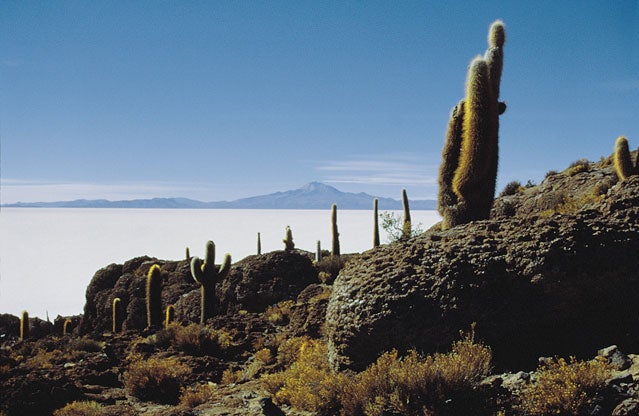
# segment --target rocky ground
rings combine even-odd
[[[100,404],[100,413],[66,413],[70,414],[157,415],[295,415],[313,414],[282,404],[275,406],[260,377],[287,367],[286,352],[290,340],[305,337],[326,341],[331,366],[352,375],[373,363],[382,352],[395,348],[403,353],[414,347],[425,354],[444,350],[475,322],[477,337],[493,349],[493,372],[482,379],[477,388],[485,390],[501,414],[523,414],[515,399],[521,391],[538,382],[539,366],[557,356],[605,362],[610,365],[609,378],[592,396],[586,415],[639,415],[639,355],[639,327],[636,322],[639,311],[639,176],[618,182],[608,158],[595,163],[577,163],[562,172],[551,172],[540,185],[513,186],[496,200],[491,218],[440,232],[436,227],[408,241],[385,245],[363,253],[315,264],[312,254],[300,251],[280,251],[249,257],[234,264],[229,274],[216,285],[216,315],[203,327],[191,323],[199,322],[200,287],[191,278],[188,260],[168,261],[144,257],[98,270],[87,289],[83,316],[57,318],[54,324],[31,318],[29,340],[19,340],[19,318],[0,314],[0,415],[47,415],[73,401],[92,401]],[[178,323],[165,330],[146,330],[145,279],[151,265],[159,264],[162,272],[162,306],[174,305]],[[148,392],[134,389],[133,368],[146,362],[179,374],[179,385],[163,384]],[[112,303],[115,297],[122,299],[123,332],[112,333]],[[198,386],[204,386],[190,402],[185,397]],[[68,333],[62,334],[66,319]]]

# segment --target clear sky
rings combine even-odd
[[[507,35],[501,93],[509,108],[501,118],[498,191],[511,180],[540,182],[548,170],[561,170],[578,158],[598,159],[611,153],[616,136],[627,135],[632,148],[639,146],[639,1],[343,1],[3,1],[0,5],[0,195],[2,203],[90,198],[124,199],[158,197],[187,197],[206,201],[227,200],[297,188],[311,181],[321,181],[343,190],[399,198],[404,187],[411,198],[434,198],[441,151],[450,109],[463,97],[467,66],[473,57],[485,51],[488,26],[498,17],[505,22]]]

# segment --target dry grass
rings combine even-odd
[[[106,413],[102,405],[96,402],[92,401],[75,401],[68,404],[64,407],[56,410],[53,412],[53,416],[105,416]]]
[[[489,348],[481,344],[475,343],[472,334],[453,344],[451,353],[430,355],[424,357],[413,351],[403,358],[399,357],[397,351],[387,352],[366,370],[356,376],[345,388],[342,399],[342,414],[352,416],[362,415],[379,416],[391,414],[412,415],[441,414],[447,402],[462,408],[467,412],[477,411],[474,389],[482,378],[490,372],[491,352]]]
[[[289,322],[289,318],[291,314],[291,309],[295,304],[295,302],[291,300],[283,301],[275,305],[268,306],[265,312],[265,316],[268,321],[276,325],[284,325]]]
[[[578,361],[573,356],[568,363],[563,357],[539,369],[536,383],[531,384],[521,392],[520,397],[521,408],[526,415],[583,415],[587,414],[593,398],[604,385],[611,372],[609,365],[604,360],[596,360],[587,362]]]
[[[219,398],[219,390],[217,386],[213,384],[201,384],[192,388],[182,389],[182,393],[180,397],[180,404],[189,408],[193,408],[205,403],[214,401]]]
[[[190,368],[185,365],[180,363],[176,357],[163,358],[153,357],[145,360],[142,355],[135,354],[131,356],[131,361],[124,375],[124,382],[126,390],[134,396],[144,401],[154,401],[160,403],[176,403],[179,397],[181,388],[187,375],[191,372]]]

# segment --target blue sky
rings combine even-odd
[[[500,161],[498,191],[511,180],[540,182],[548,170],[560,170],[579,157],[594,160],[611,153],[615,137],[626,134],[633,149],[639,145],[639,1],[532,1],[528,2],[350,1],[72,1],[40,2],[4,0],[0,5],[0,195],[2,203],[87,198],[122,199],[177,196],[205,200],[225,200],[297,188],[311,181],[322,181],[343,190],[399,198],[404,187],[412,198],[433,198],[449,110],[462,98],[468,62],[486,49],[487,28],[497,17],[505,21],[507,36],[501,94],[509,109],[500,119]]]

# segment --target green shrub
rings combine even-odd
[[[392,212],[388,211],[385,211],[379,214],[382,221],[381,226],[387,233],[389,242],[393,242],[401,240],[404,234],[404,219]],[[411,224],[410,236],[413,237],[423,233],[422,223],[420,223],[415,225]]]

